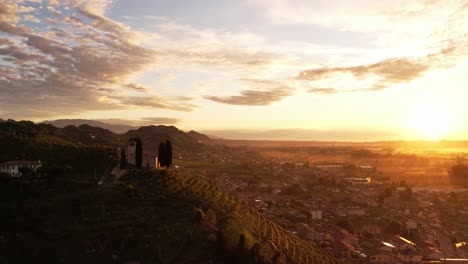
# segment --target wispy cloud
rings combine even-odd
[[[177,101],[152,94],[149,89],[141,85],[131,82],[132,76],[154,63],[157,57],[157,52],[139,45],[135,41],[135,33],[125,26],[102,15],[111,1],[73,1],[68,4],[71,14],[66,16],[49,16],[48,24],[53,27],[49,32],[27,27],[23,22],[28,21],[37,22],[39,13],[43,17],[54,9],[35,9],[34,12],[21,18],[18,14],[19,10],[31,11],[25,7],[21,7],[13,1],[0,2],[0,31],[5,32],[5,37],[1,39],[0,54],[4,56],[0,64],[0,109],[4,114],[25,117],[51,116],[66,113],[70,114],[93,110],[121,109],[128,107],[139,108],[143,107],[169,109],[179,111],[190,111],[194,105]],[[142,96],[129,96],[121,89],[142,92]]]
[[[136,83],[130,83],[126,85],[126,87],[138,92],[142,92],[145,93],[149,91],[149,88],[148,88]]]
[[[251,79],[242,79],[241,81],[253,89],[244,90],[243,89],[239,95],[227,96],[206,96],[204,98],[215,102],[233,105],[237,105],[260,106],[269,105],[274,102],[279,101],[293,94],[293,89],[286,85],[276,81],[261,80]]]
[[[296,79],[307,81],[318,81],[344,74],[350,74],[358,79],[366,78],[370,76],[374,76],[378,78],[373,83],[371,87],[358,89],[361,90],[370,90],[377,91],[385,89],[394,84],[411,81],[421,76],[424,72],[428,70],[430,66],[429,62],[425,61],[413,61],[409,59],[388,59],[375,63],[356,66],[340,67],[322,68],[307,70],[300,72]],[[339,91],[335,88],[311,88],[308,92],[330,94]]]
[[[99,121],[111,124],[129,125],[134,126],[160,125],[172,125],[181,122],[181,119],[177,118],[165,117],[143,117],[145,118],[133,119],[98,119],[95,121]]]
[[[334,94],[338,93],[338,90],[334,88],[311,88],[307,90],[309,93],[324,94]]]
[[[308,82],[308,85],[317,86],[316,83],[328,79],[338,77],[344,75],[352,75],[355,80],[370,79],[371,84],[366,87],[362,87],[347,89],[340,89],[339,87],[331,88],[309,88],[307,92],[321,94],[332,94],[344,92],[358,92],[381,91],[389,88],[393,85],[401,83],[407,83],[422,76],[428,71],[432,69],[448,67],[453,66],[454,62],[452,58],[454,54],[458,54],[462,50],[466,50],[466,47],[458,46],[445,47],[438,52],[429,54],[425,56],[413,58],[398,58],[386,59],[379,62],[354,66],[334,67],[325,67],[301,71],[294,79]],[[456,57],[455,61],[460,59]],[[353,85],[351,80],[350,85]]]

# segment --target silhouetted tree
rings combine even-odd
[[[401,234],[403,228],[402,227],[400,223],[393,221],[388,224],[389,225],[385,228],[384,232],[388,234],[398,235]]]
[[[36,174],[34,170],[26,166],[22,166],[24,167],[20,167],[18,170],[24,178],[25,177],[32,177],[36,175],[34,174]]]
[[[161,166],[164,167],[168,167],[172,165],[172,145],[170,141],[168,140],[164,141],[166,142],[162,142],[159,144],[158,155],[158,161],[159,161]]]
[[[246,240],[244,234],[239,235],[238,246],[236,254],[237,262],[235,263],[248,263],[250,259],[249,253],[247,248],[246,245]]]
[[[219,260],[223,261],[227,259],[229,259],[229,255],[227,253],[225,249],[225,245],[224,236],[222,230],[219,229],[216,236],[215,249],[215,257]]]
[[[142,167],[142,163],[143,151],[142,142],[140,138],[136,138],[135,162],[135,164],[137,168],[141,168]]]
[[[121,149],[120,160],[120,169],[125,169],[127,167],[127,163],[126,154],[124,148]]]
[[[166,166],[169,167],[172,165],[172,145],[170,141],[168,140],[167,139],[165,144],[166,150],[166,156],[165,154],[166,161]]]
[[[158,155],[158,161],[160,162],[160,166],[162,167],[166,166],[166,157],[165,159],[166,151],[166,146],[163,141],[159,144]]]
[[[451,183],[459,185],[468,185],[468,165],[458,164],[452,167],[449,172]]]
[[[413,199],[413,195],[411,187],[407,186],[406,186],[405,190],[401,191],[400,194],[400,200],[405,201],[409,201]]]
[[[336,225],[343,228],[349,232],[350,234],[354,234],[355,233],[353,228],[349,221],[347,220],[341,220],[339,221],[338,221]]]

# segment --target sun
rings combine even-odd
[[[424,140],[440,140],[447,136],[450,131],[450,116],[445,108],[438,102],[430,101],[422,102],[416,109],[414,113],[410,116],[409,120],[409,124],[412,130],[416,133],[418,138]]]

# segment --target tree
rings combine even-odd
[[[409,201],[413,199],[413,197],[412,188],[408,186],[406,186],[405,190],[401,191],[400,194],[400,200],[405,201]]]
[[[135,164],[137,168],[141,168],[142,167],[142,163],[143,151],[142,142],[140,138],[136,138],[136,143]]]
[[[343,228],[349,232],[350,234],[354,234],[355,233],[353,228],[349,221],[347,220],[341,220],[337,222],[336,225]]]
[[[162,142],[159,144],[158,155],[158,161],[160,162],[160,166],[163,167],[168,167],[172,165],[172,145],[170,141],[168,140],[164,141],[166,142]]]
[[[124,148],[121,149],[120,160],[120,169],[125,169],[127,167],[127,163],[126,154]]]
[[[166,146],[163,141],[159,144],[158,155],[158,161],[160,162],[160,166],[162,167],[166,166],[166,156],[165,158],[166,152]]]
[[[452,184],[461,185],[467,185],[468,183],[468,165],[458,164],[452,167],[449,173]],[[461,163],[460,160],[459,163]]]
[[[166,161],[166,166],[169,167],[172,165],[172,145],[170,141],[168,140],[167,139],[165,144],[166,150],[166,156],[165,154]]]
[[[403,229],[400,223],[393,221],[388,224],[389,225],[385,228],[384,232],[388,234],[398,235],[401,234]]]
[[[36,172],[32,169],[26,166],[23,166],[18,169],[18,170],[21,174],[22,176],[26,178],[29,177],[34,177],[36,174]]]

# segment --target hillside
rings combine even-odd
[[[205,149],[208,147],[205,143],[206,143],[208,137],[204,135],[194,132],[185,133],[184,131],[180,130],[173,126],[164,126],[160,125],[158,126],[149,126],[141,127],[135,130],[131,130],[126,133],[122,135],[122,140],[127,140],[130,138],[138,137],[142,139],[143,143],[143,147],[144,151],[157,152],[158,150],[159,143],[164,141],[168,139],[172,144],[177,151],[186,151],[184,150],[195,151]]]
[[[19,138],[23,140],[27,140],[31,143],[48,143],[61,145],[82,146],[107,147],[115,147],[124,146],[129,138],[140,137],[143,142],[145,151],[157,152],[159,143],[168,139],[170,140],[175,148],[180,151],[195,151],[205,149],[207,144],[211,144],[212,140],[206,135],[193,131],[187,133],[172,126],[147,126],[132,130],[124,134],[117,134],[111,131],[101,127],[84,124],[78,126],[70,125],[61,128],[48,124],[42,123],[36,124],[29,121],[19,121],[10,120],[0,123],[0,137],[6,137]]]
[[[76,127],[80,128],[80,133],[92,128],[96,131],[90,131],[87,133],[93,132],[104,143],[114,143],[114,145],[124,145],[129,138],[140,137],[143,142],[145,151],[153,152],[157,152],[159,143],[168,139],[170,140],[175,148],[180,151],[196,151],[205,148],[207,144],[212,144],[215,142],[208,136],[193,130],[185,132],[173,126],[158,125],[158,126],[153,125],[138,127],[132,126],[111,124],[99,121],[83,119],[59,119],[61,120],[49,121],[44,121],[43,124],[51,124],[69,131],[68,135],[75,135],[71,128]],[[112,140],[106,140],[99,136],[105,135],[104,130],[108,130],[107,137]],[[90,143],[90,141],[85,138],[81,137],[80,142]],[[121,142],[116,142],[116,140],[121,140]]]
[[[0,220],[0,225],[4,228],[0,253],[5,263],[45,262],[82,263],[124,263],[128,261],[138,261],[142,263],[339,263],[319,247],[304,241],[263,217],[256,210],[221,192],[211,185],[194,177],[179,176],[163,171],[134,171],[124,179],[123,183],[62,195],[35,193],[41,183],[30,183],[22,187],[31,190],[27,196],[14,197],[14,183],[0,186],[9,190],[0,202],[3,209],[3,216]]]
[[[115,147],[117,139],[112,136],[109,131],[87,126],[73,127],[69,127],[62,129],[46,124],[37,124],[27,121],[17,121],[10,120],[0,123],[0,149],[5,150],[0,152],[0,162],[11,160],[41,160],[47,167],[51,166],[61,171],[56,173],[65,178],[71,174],[86,180],[94,180],[94,175],[102,172],[110,161],[116,158],[116,154]],[[63,172],[67,169],[68,173]]]
[[[214,143],[213,139],[212,139],[206,135],[195,131],[194,130],[190,130],[192,131],[187,132],[187,136],[188,135],[194,139],[201,143],[212,144]]]
[[[30,141],[31,142],[42,142],[55,144],[70,145],[93,146],[115,146],[119,144],[119,136],[108,130],[97,127],[93,127],[88,125],[72,126],[68,126],[61,129],[49,124],[36,124],[30,121],[22,121],[8,120],[8,121],[0,123],[0,130],[5,135]]]

